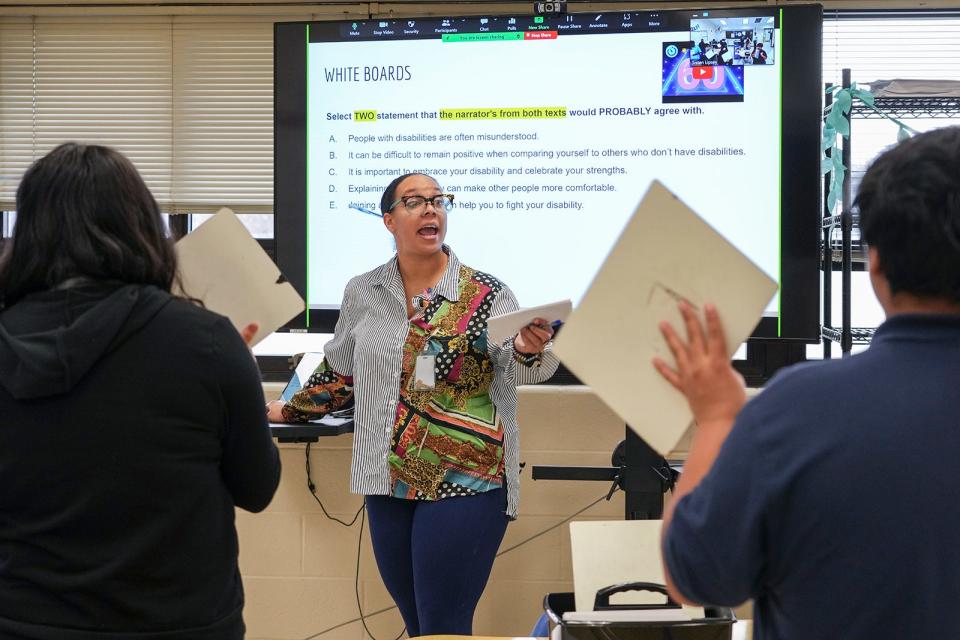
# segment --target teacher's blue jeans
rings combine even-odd
[[[481,494],[430,501],[415,501],[382,496],[366,496],[366,505],[374,553],[383,580],[400,611],[410,637],[435,634],[471,635],[474,611],[483,591],[508,523],[505,513],[506,489],[502,488]]]

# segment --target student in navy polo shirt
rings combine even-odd
[[[685,306],[685,335],[665,324],[661,327],[675,358],[675,367],[656,359],[658,371],[687,397],[698,425],[685,467],[664,519],[663,555],[669,590],[680,601],[732,606],[751,598],[755,600],[755,638],[823,638],[866,639],[947,637],[957,634],[956,606],[960,599],[960,272],[960,128],[950,127],[919,135],[882,154],[866,172],[857,199],[863,236],[869,247],[869,273],[874,290],[887,316],[866,352],[845,359],[795,366],[775,377],[759,396],[747,404],[742,379],[732,368],[724,350],[723,330],[715,308],[705,308],[705,325]]]

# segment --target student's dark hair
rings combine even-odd
[[[860,225],[864,241],[877,250],[881,269],[893,293],[904,292],[921,297],[960,302],[960,127],[947,127],[922,134],[902,142],[879,156],[869,167],[860,185],[856,202],[860,212]]]
[[[16,222],[14,232],[0,260],[0,306],[9,306],[27,294],[48,289],[74,277],[154,285],[169,292],[177,274],[177,264],[171,241],[167,237],[158,205],[133,164],[119,152],[102,146],[67,143],[59,146],[33,164],[26,172],[16,193]]]
[[[396,194],[398,187],[402,181],[409,177],[417,175],[423,175],[431,179],[434,179],[427,174],[416,172],[412,173],[408,173],[400,176],[391,181],[386,188],[382,196],[380,206],[381,213],[385,214],[390,211],[390,205],[396,201]]]

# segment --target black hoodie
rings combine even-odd
[[[28,296],[0,313],[0,638],[91,640],[97,638],[149,640],[242,638],[242,587],[238,570],[234,504],[255,512],[267,507],[279,480],[279,456],[267,429],[259,372],[236,330],[222,317],[152,287],[101,283],[48,291]]]

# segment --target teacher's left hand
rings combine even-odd
[[[524,355],[531,355],[541,353],[544,349],[546,345],[553,337],[554,331],[548,322],[542,318],[534,318],[531,323],[522,328],[518,335],[514,339],[514,347],[517,352]]]

